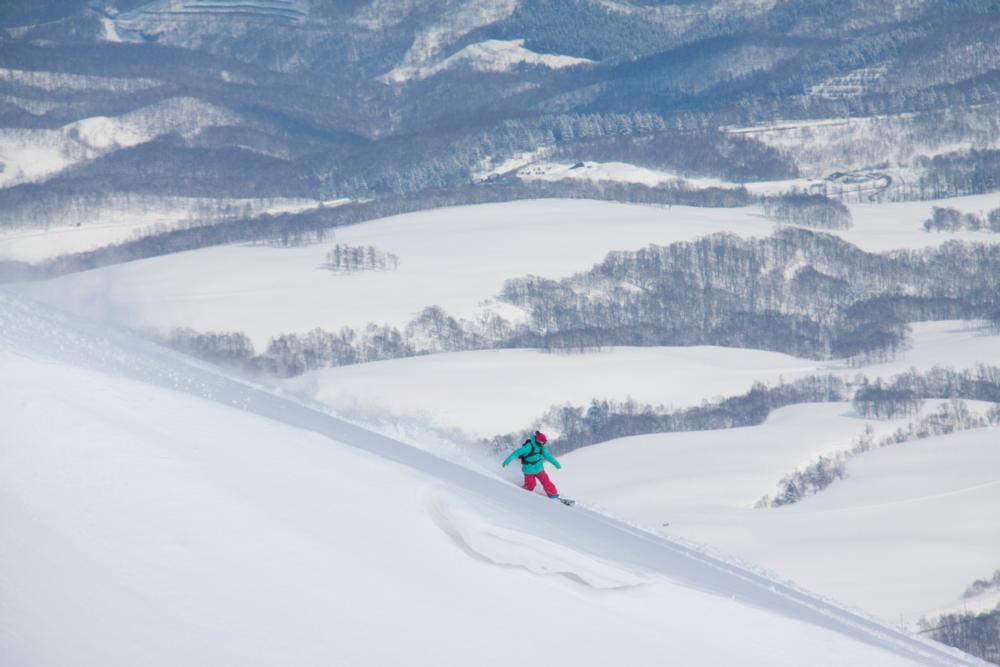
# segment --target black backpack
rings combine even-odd
[[[531,444],[531,450],[529,453],[520,456],[521,463],[525,465],[532,465],[537,463],[543,459],[542,451],[543,445],[532,439],[530,439],[523,444]]]

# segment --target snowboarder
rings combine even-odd
[[[516,458],[520,458],[522,463],[522,471],[524,475],[524,488],[529,491],[535,490],[536,481],[540,482],[546,494],[553,499],[559,499],[559,494],[556,487],[543,469],[545,459],[560,470],[561,464],[550,452],[547,446],[547,437],[541,431],[535,431],[533,435],[520,447],[512,452],[504,461],[502,465],[506,466]]]

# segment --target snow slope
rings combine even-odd
[[[118,149],[130,147],[151,141],[157,137],[174,132],[190,138],[205,128],[236,123],[238,119],[233,113],[195,98],[175,97],[114,117],[99,116],[82,119],[56,129],[0,128],[0,187],[43,180],[75,164],[96,158]]]
[[[963,590],[981,573],[995,570],[1000,537],[994,514],[1000,500],[1000,428],[980,429],[882,448],[848,461],[848,477],[796,504],[774,509],[751,509],[754,497],[767,482],[776,490],[778,461],[802,466],[860,433],[864,421],[854,417],[849,405],[797,406],[775,412],[763,426],[742,429],[642,436],[606,442],[565,455],[559,481],[582,497],[605,506],[618,515],[650,525],[670,524],[670,531],[759,564],[812,589],[893,622],[912,623],[925,614],[957,604]],[[880,430],[890,430],[899,424],[879,423]],[[609,455],[617,462],[611,471],[606,464]]]
[[[765,424],[753,428],[645,436],[608,442],[569,454],[555,480],[572,495],[607,507],[619,515],[656,527],[669,520],[670,532],[733,553],[793,578],[798,582],[894,622],[913,622],[922,615],[969,605],[958,597],[969,583],[995,570],[1000,537],[991,516],[1000,498],[971,494],[957,496],[947,508],[928,503],[941,521],[921,522],[922,508],[895,507],[876,518],[845,511],[833,522],[824,515],[785,520],[797,510],[752,510],[761,497],[777,493],[780,477],[814,463],[818,456],[849,450],[868,424],[874,428],[876,440],[904,426],[913,418],[887,421],[860,419],[848,404],[797,405],[774,413]],[[887,378],[914,368],[922,372],[936,365],[963,369],[1000,360],[1000,334],[965,322],[945,321],[913,324],[912,345],[895,360],[857,368],[837,362],[823,363],[763,351],[705,347],[673,348],[619,348],[569,355],[507,350],[440,355],[321,370],[279,383],[283,389],[371,423],[406,423],[455,442],[450,448],[431,439],[437,452],[469,451],[471,440],[528,428],[551,404],[587,405],[593,397],[684,407],[715,397],[743,393],[756,381],[791,381],[803,375],[833,373],[852,379],[858,374]],[[969,467],[995,477],[998,463],[977,453],[965,460],[943,445],[948,455],[940,459],[942,480]],[[880,484],[874,477],[861,487],[841,481],[822,494],[859,489],[859,498]],[[913,566],[894,570],[902,544],[919,549]],[[976,436],[996,453],[997,429]],[[943,515],[952,510],[968,525],[960,531]],[[849,462],[851,479],[866,456]],[[878,537],[880,530],[898,535],[900,542]],[[926,401],[924,412],[936,410],[940,401]],[[988,405],[968,402],[971,410],[983,412]]]
[[[0,446],[0,539],[17,548],[0,550],[0,651],[13,664],[173,665],[336,664],[549,664],[547,651],[523,651],[523,620],[544,609],[545,630],[561,660],[573,664],[662,664],[665,654],[679,664],[799,665],[805,664],[951,665],[984,663],[856,615],[727,561],[581,508],[571,510],[486,476],[260,390],[145,343],[73,320],[0,292],[0,408],[5,426]]]

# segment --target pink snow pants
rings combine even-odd
[[[552,482],[545,471],[543,470],[536,474],[524,474],[524,488],[529,491],[535,490],[536,480],[541,482],[542,487],[547,495],[552,498],[559,495],[556,487]]]

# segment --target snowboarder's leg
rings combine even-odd
[[[531,491],[535,488],[536,482],[536,475],[524,473],[524,482],[523,486],[526,490]]]
[[[539,472],[536,476],[541,483],[543,488],[548,496],[551,498],[557,498],[559,494],[557,489],[544,470]]]

